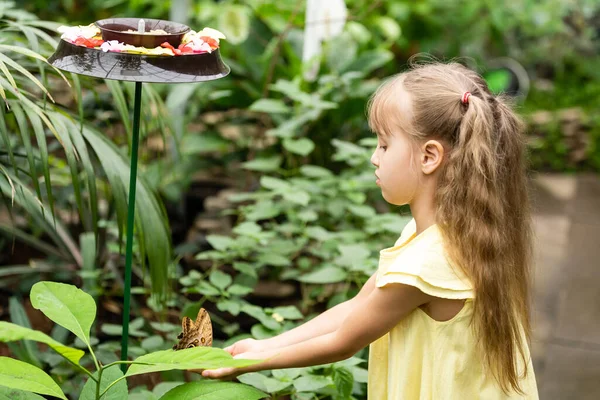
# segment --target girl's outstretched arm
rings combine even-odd
[[[307,322],[295,328],[274,337],[262,340],[244,339],[224,349],[230,352],[234,356],[248,351],[253,352],[276,349],[288,346],[308,340],[334,331],[338,329],[346,318],[355,308],[356,304],[366,299],[375,287],[375,274],[373,274],[363,286],[357,295],[353,298],[335,306]]]
[[[244,368],[225,368],[203,371],[202,375],[211,378],[222,378],[234,376],[248,372],[264,370],[311,366],[335,362],[351,357],[358,351],[391,330],[398,322],[417,307],[431,300],[431,296],[425,294],[415,287],[402,284],[390,284],[382,288],[376,288],[366,297],[355,303],[354,308],[346,317],[338,329],[320,336],[282,348],[249,353],[238,354],[235,358],[246,359],[261,359],[266,361],[259,364]]]
[[[279,348],[302,342],[306,340],[332,332],[338,329],[346,318],[355,308],[358,303],[367,298],[375,287],[375,275],[374,273],[363,286],[358,294],[353,298],[335,306],[307,322],[297,327],[272,338],[264,340],[269,349]]]

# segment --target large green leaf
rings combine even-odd
[[[63,399],[67,399],[61,389],[51,377],[42,370],[25,362],[6,357],[0,357],[0,385],[11,388],[25,390],[36,393],[54,396]]]
[[[0,321],[0,341],[5,342],[10,342],[20,340],[32,340],[46,344],[62,356],[77,365],[79,361],[84,354],[82,350],[69,347],[58,342],[42,332],[34,330],[8,322]]]
[[[229,399],[236,400],[256,400],[268,397],[266,393],[252,387],[238,383],[230,382],[210,382],[203,381],[188,383],[174,388],[161,397],[160,400],[225,400]]]
[[[31,392],[23,391],[17,389],[9,388],[4,386],[0,386],[0,400],[44,400],[44,397]]]
[[[263,360],[253,360],[235,359],[227,352],[221,349],[208,347],[198,347],[179,351],[169,350],[160,351],[148,354],[140,357],[135,360],[136,364],[131,365],[126,374],[127,377],[140,374],[152,372],[174,370],[201,369],[214,369],[224,367],[245,367],[259,363]]]
[[[90,330],[96,315],[96,306],[93,297],[72,285],[53,282],[39,282],[32,286],[30,294],[30,299],[33,307],[43,312],[48,318],[72,332],[80,339],[89,346],[90,344]]]
[[[124,400],[128,399],[128,388],[126,380],[123,379],[110,388],[102,397],[102,400]],[[122,372],[119,365],[115,365],[103,370],[100,385],[100,393],[103,393],[110,384],[123,376]],[[97,384],[93,379],[88,379],[80,395],[79,400],[96,400],[96,394]],[[96,370],[93,377],[98,378],[98,373]]]

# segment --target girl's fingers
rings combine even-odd
[[[218,368],[220,369],[210,370],[206,370],[202,372],[202,376],[205,377],[215,379],[219,379],[225,377],[232,374],[235,369],[236,368]]]

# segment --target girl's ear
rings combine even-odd
[[[420,166],[423,173],[427,175],[433,174],[437,170],[441,164],[443,160],[445,151],[443,145],[439,141],[435,140],[430,140],[421,145],[421,164]]]

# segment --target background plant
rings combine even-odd
[[[41,332],[6,322],[0,322],[0,341],[31,340],[46,344],[60,355],[73,367],[89,377],[78,398],[98,400],[105,396],[116,399],[128,399],[128,392],[125,378],[144,373],[177,369],[206,369],[224,367],[240,367],[256,364],[255,360],[234,360],[228,352],[214,348],[199,347],[177,351],[169,350],[150,353],[133,361],[117,361],[104,365],[99,362],[92,348],[90,330],[96,315],[96,307],[92,297],[74,286],[51,282],[38,282],[31,289],[31,300],[33,307],[40,310],[50,319],[70,331],[85,344],[96,368],[97,372],[93,373],[79,363],[85,353],[78,349],[67,347]],[[0,357],[0,363],[3,372],[0,376],[0,386],[42,394],[66,399],[64,393],[51,377],[39,368],[30,364],[7,357]],[[242,398],[260,399],[267,395],[254,389],[231,383],[195,382],[195,383],[179,385],[160,398],[164,400],[180,398],[184,391],[187,396],[199,396],[207,392],[213,392],[213,399],[217,395],[233,398]],[[118,367],[123,364],[129,366],[125,374]]]

